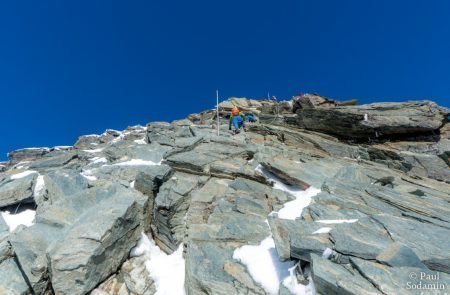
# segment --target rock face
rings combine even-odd
[[[429,102],[385,103],[357,106],[310,95],[312,105],[292,112],[290,103],[234,98],[219,104],[222,124],[217,136],[215,112],[206,111],[172,123],[156,122],[128,128],[124,131],[108,130],[100,135],[81,136],[74,147],[31,149],[12,152],[0,171],[0,211],[6,213],[0,215],[0,294],[65,294],[124,295],[170,293],[167,284],[176,284],[175,272],[170,269],[164,278],[165,264],[149,267],[160,260],[149,251],[140,257],[135,247],[143,232],[152,238],[155,245],[168,256],[183,252],[185,267],[181,281],[186,294],[296,294],[309,291],[313,294],[415,294],[425,286],[444,292],[450,289],[450,173],[449,165],[450,135],[447,110]],[[257,115],[261,120],[236,136],[229,131],[227,117],[234,106]],[[36,209],[35,224],[10,231],[11,217],[27,213],[26,208]]]
[[[359,106],[352,106],[329,108],[306,108],[297,111],[297,122],[299,127],[307,129],[332,134],[344,138],[352,139],[357,138],[368,139],[366,138],[389,137],[407,135],[411,136],[418,134],[436,132],[443,126],[446,121],[449,114],[448,109],[442,108],[430,101],[416,101],[418,102],[395,103],[377,103]]]

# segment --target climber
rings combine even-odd
[[[229,126],[229,130],[233,129],[230,127],[233,125],[235,129],[234,131],[236,135],[237,134],[240,133],[240,128],[243,127],[244,123],[247,119],[245,115],[242,113],[240,113],[238,108],[236,107],[234,107],[231,112],[232,115],[230,117]]]
[[[257,120],[254,115],[254,114],[249,112],[244,114],[246,119],[246,121],[253,123],[258,121]]]

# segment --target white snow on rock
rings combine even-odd
[[[73,146],[56,146],[52,148],[57,151],[64,150],[68,150],[73,149]]]
[[[279,293],[280,282],[294,294],[302,295],[307,294],[312,294],[312,282],[307,287],[298,283],[294,271],[296,266],[295,262],[291,261],[281,262],[276,251],[273,238],[269,236],[258,245],[246,245],[239,248],[234,251],[233,258],[239,261],[246,266],[250,274],[256,283],[259,283],[268,294],[275,295]]]
[[[270,236],[260,242],[260,245],[252,246],[254,245],[246,245],[236,249],[233,254],[233,259],[235,259],[246,265],[249,272],[255,282],[260,284],[267,293],[272,294],[278,294],[280,282],[289,276],[289,269],[295,264],[291,261],[285,262],[280,262],[276,251],[273,238]]]
[[[289,276],[287,277],[283,280],[283,285],[292,293],[290,294],[299,295],[315,295],[316,293],[314,284],[311,277],[309,275],[308,278],[309,282],[306,286],[299,283],[298,282],[295,273],[295,269],[297,266],[297,264],[290,268],[289,269]]]
[[[327,224],[332,224],[349,223],[353,223],[358,221],[358,219],[350,219],[346,220],[315,220],[315,222],[317,222]]]
[[[2,216],[9,228],[9,231],[12,232],[20,225],[30,226],[34,224],[34,222],[36,211],[31,209],[27,209],[17,214],[12,214],[8,211],[1,211]]]
[[[143,232],[136,247],[131,250],[130,256],[135,257],[145,255],[147,259],[145,263],[146,268],[150,274],[150,277],[155,281],[156,291],[155,295],[185,295],[185,290],[184,286],[185,278],[185,261],[183,257],[183,244],[180,244],[179,248],[173,253],[169,255],[165,253],[157,246],[153,240],[148,238]]]
[[[274,188],[281,190],[295,196],[295,200],[285,203],[283,208],[279,210],[278,214],[278,218],[294,220],[298,217],[300,217],[303,210],[306,207],[311,203],[312,197],[316,195],[322,191],[313,187],[308,188],[307,190],[303,190],[297,187],[284,184],[280,179],[273,174],[267,171],[260,165],[259,165],[254,169],[262,174],[266,179],[270,181],[274,184]]]
[[[33,193],[34,197],[38,197],[42,195],[44,191],[45,187],[44,175],[39,175],[36,180],[36,182],[33,189]]]
[[[321,228],[311,234],[315,234],[328,233],[333,229],[329,227],[324,227],[322,228]]]
[[[146,139],[140,139],[138,140],[134,140],[135,143],[140,144],[147,144],[145,140]]]
[[[152,161],[139,159],[134,159],[127,161],[113,164],[113,166],[137,166],[150,165],[148,166],[157,165],[161,165],[161,162],[156,163]]]
[[[102,163],[106,163],[108,162],[106,158],[104,157],[93,157],[95,158],[91,158],[90,161],[93,163],[91,164]]]
[[[94,181],[98,178],[93,175],[93,171],[90,169],[85,169],[79,174],[84,177],[90,181]]]
[[[29,175],[34,174],[39,172],[31,170],[26,170],[26,171],[12,175],[11,178],[12,179],[18,179],[23,178]]]
[[[306,286],[299,284],[294,272],[296,265],[294,261],[280,262],[272,236],[270,235],[258,245],[246,245],[236,249],[233,254],[233,258],[244,264],[255,282],[259,283],[268,294],[278,294],[281,282],[292,294],[301,295],[309,295],[315,294],[314,282],[309,277],[309,284]],[[274,184],[274,188],[284,191],[296,197],[295,200],[285,203],[283,208],[277,213],[278,218],[289,219],[294,219],[301,216],[302,210],[310,204],[311,198],[320,192],[320,190],[312,187],[306,190],[302,190],[297,187],[284,184],[278,177],[267,171],[260,165],[254,169]]]
[[[102,152],[104,148],[97,148],[99,149],[87,150],[83,150],[84,152],[91,153],[97,153]]]

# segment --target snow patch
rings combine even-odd
[[[89,160],[93,163],[91,164],[102,163],[106,163],[108,162],[106,158],[104,157],[95,157]]]
[[[285,203],[283,208],[278,211],[278,217],[282,219],[287,219],[294,220],[299,217],[300,217],[303,210],[306,207],[311,203],[312,197],[316,195],[322,191],[313,187],[308,188],[307,190],[303,190],[297,187],[287,185],[281,181],[278,177],[271,173],[267,171],[259,164],[255,169],[256,171],[260,172],[263,176],[274,184],[274,188],[281,190],[290,194],[294,196],[295,200]]]
[[[44,175],[39,175],[36,180],[36,181],[35,185],[33,189],[33,193],[34,197],[38,197],[42,195],[44,191],[45,187]]]
[[[97,153],[102,152],[104,148],[97,148],[99,149],[87,150],[83,150],[83,152],[92,153]]]
[[[96,181],[97,179],[98,178],[93,175],[93,171],[89,169],[85,169],[87,170],[82,170],[84,171],[79,174],[84,177],[90,181]]]
[[[153,161],[138,159],[134,159],[127,161],[113,164],[113,166],[141,166],[146,165],[150,166],[157,165],[161,165],[161,161],[157,163],[153,162]]]
[[[9,231],[12,232],[20,225],[30,226],[34,224],[35,214],[36,216],[36,210],[27,209],[17,214],[12,214],[8,211],[2,211],[1,214],[2,216],[9,228]]]
[[[316,294],[315,289],[315,287],[311,277],[309,277],[309,282],[306,286],[299,283],[298,282],[295,273],[295,268],[297,267],[298,263],[297,264],[288,269],[290,275],[283,280],[283,285],[292,293],[290,294],[299,295],[312,295]]]
[[[290,276],[289,269],[294,266],[294,262],[290,261],[284,262],[279,261],[278,255],[276,251],[273,238],[269,236],[260,243],[260,245],[252,246],[254,245],[246,245],[236,249],[233,255],[233,259],[235,259],[246,265],[248,270],[254,281],[260,284],[267,293],[271,294],[278,294],[280,282],[281,282]]]
[[[173,253],[169,255],[165,253],[157,246],[153,240],[148,238],[143,232],[141,238],[135,248],[132,249],[130,255],[133,257],[145,255],[147,259],[145,263],[146,268],[150,274],[150,277],[154,280],[156,287],[156,291],[155,295],[185,295],[185,290],[184,286],[185,278],[185,261],[183,258],[183,244],[180,244],[179,248]]]
[[[145,140],[146,139],[140,139],[138,140],[134,140],[135,143],[140,144],[147,144]]]
[[[315,222],[317,222],[327,224],[332,224],[349,223],[353,223],[358,221],[358,219],[350,219],[346,220],[315,220]]]
[[[313,234],[317,234],[328,233],[333,229],[329,227],[324,227],[322,228],[321,228],[318,230],[312,233]]]
[[[16,180],[14,179],[18,179],[23,178],[32,174],[38,173],[37,171],[29,170],[26,171],[12,175],[10,178]]]

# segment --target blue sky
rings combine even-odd
[[[358,98],[362,103],[378,101],[398,101],[410,99],[431,99],[450,107],[450,1],[303,1],[297,0],[275,1],[183,1],[179,0],[125,1],[92,1],[2,1],[0,5],[0,97],[1,105],[0,128],[0,160],[5,159],[7,151],[27,147],[63,145],[72,145],[80,134],[102,133],[106,128],[123,129],[131,125],[163,120],[170,121],[213,106],[217,87],[223,100],[230,96],[265,97],[269,93],[286,99],[301,92],[315,92],[338,99]]]

